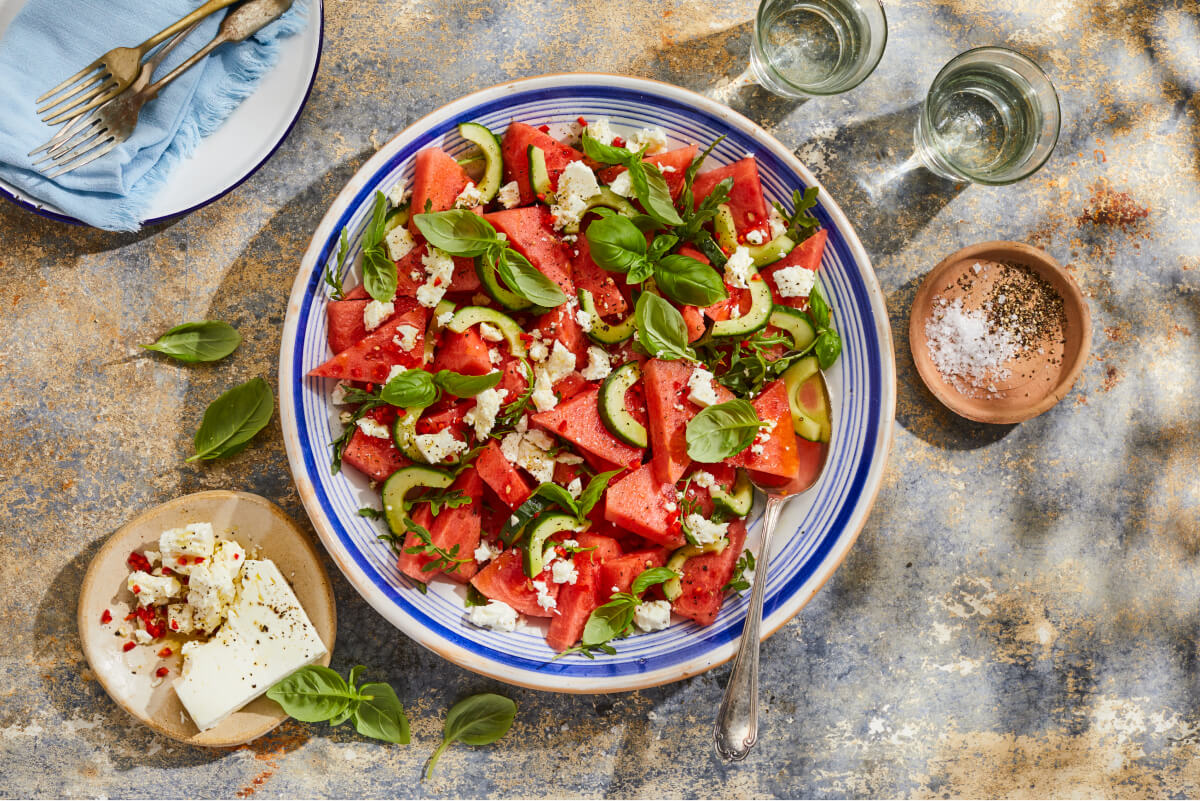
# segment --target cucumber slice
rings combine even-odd
[[[776,305],[771,314],[768,321],[770,325],[788,332],[793,340],[793,349],[799,351],[807,349],[815,340],[816,334],[806,315],[802,312],[787,306]]]
[[[431,364],[434,358],[434,352],[440,331],[442,327],[438,321],[445,313],[454,311],[454,305],[452,301],[442,300],[435,307],[428,324],[424,340],[424,355],[423,364]]]
[[[604,379],[599,390],[598,403],[600,417],[605,427],[617,438],[633,447],[644,448],[648,447],[648,436],[646,428],[631,415],[626,405],[626,397],[628,389],[641,378],[640,365],[635,361],[630,361],[613,371]]]
[[[579,289],[578,294],[580,308],[589,314],[592,322],[591,329],[587,332],[587,336],[594,341],[601,344],[618,344],[631,338],[635,332],[635,316],[631,313],[622,323],[612,324],[604,322],[596,308],[593,295],[589,290]]]
[[[533,144],[527,147],[527,154],[529,165],[529,174],[530,186],[536,198],[543,199],[548,194],[552,192],[552,187],[546,164],[544,151]]]
[[[715,542],[701,546],[695,545],[688,545],[674,551],[667,562],[666,567],[676,572],[679,577],[671,579],[663,583],[662,587],[664,595],[668,601],[674,601],[682,592],[681,578],[684,565],[689,558],[706,553],[721,553],[729,544],[727,539],[723,538]]]
[[[395,228],[405,225],[409,222],[410,216],[410,208],[407,202],[404,205],[392,208],[387,212],[383,228],[383,234],[385,235]]]
[[[403,468],[394,473],[385,481],[381,491],[384,514],[388,526],[392,533],[398,536],[405,534],[407,529],[403,521],[405,516],[403,502],[408,492],[417,487],[447,488],[454,482],[454,475],[434,468],[415,465]]]
[[[392,439],[398,450],[410,459],[419,462],[425,462],[424,458],[417,447],[415,439],[416,433],[416,423],[424,409],[417,407],[404,409],[404,414],[398,415],[392,426]]]
[[[531,578],[535,577],[543,571],[546,563],[545,555],[546,541],[550,536],[565,531],[575,532],[584,528],[574,516],[562,513],[552,513],[540,517],[528,528],[527,541],[524,547],[524,567],[526,575]]]
[[[458,125],[458,132],[463,138],[479,146],[485,159],[485,166],[483,174],[476,185],[484,204],[490,202],[496,194],[501,184],[503,167],[501,141],[486,127],[474,121]]]
[[[587,200],[584,211],[580,213],[579,220],[583,219],[587,212],[595,208],[602,207],[611,209],[623,216],[632,218],[638,213],[637,209],[625,198],[613,192],[607,187],[601,187],[600,192]],[[563,231],[567,233],[577,233],[579,229],[579,222],[564,225]]]
[[[756,269],[752,269],[748,279],[748,283],[751,295],[751,306],[742,316],[721,321],[714,323],[711,330],[714,337],[731,336],[744,336],[764,328],[767,324],[774,306],[771,289]]]
[[[714,231],[717,242],[728,254],[738,247],[736,227],[730,207],[726,204],[719,204],[713,221]]]
[[[497,310],[479,306],[467,306],[457,311],[447,326],[450,331],[461,334],[470,327],[486,322],[498,328],[504,336],[513,357],[524,358],[528,353],[521,337],[523,330],[511,317]]]
[[[511,311],[521,311],[529,309],[533,306],[532,302],[510,291],[501,284],[496,269],[485,262],[482,256],[475,257],[475,270],[485,291],[502,306]]]
[[[796,362],[783,375],[790,405],[794,429],[798,435],[809,441],[828,442],[831,434],[830,412],[827,388],[816,357],[808,356]]]
[[[720,485],[716,484],[709,488],[710,495],[716,507],[738,517],[744,517],[750,513],[753,502],[753,487],[745,470],[739,469],[733,487],[727,493]]]
[[[762,267],[780,260],[797,245],[787,234],[783,234],[770,241],[759,245],[745,245],[756,267]],[[718,244],[728,253],[732,253],[739,245],[736,228],[731,210],[727,204],[719,204],[713,223]]]

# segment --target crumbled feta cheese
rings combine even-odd
[[[566,489],[571,496],[578,499],[582,492],[582,482],[580,478],[576,477],[567,485]]]
[[[385,237],[385,244],[389,257],[394,261],[399,261],[406,256],[416,247],[416,243],[407,226],[399,225],[390,230]]]
[[[608,188],[614,193],[622,197],[630,197],[634,193],[631,182],[631,177],[626,169],[615,176]]]
[[[361,432],[367,436],[387,440],[391,440],[391,434],[387,426],[369,417],[363,417],[358,419],[356,424]]]
[[[728,529],[728,523],[718,523],[708,520],[696,512],[688,515],[685,521],[686,526],[696,544],[703,545],[715,543],[726,536]]]
[[[577,226],[587,208],[587,201],[601,191],[593,171],[582,161],[575,161],[568,164],[560,175],[551,208],[555,228],[560,230],[569,225],[573,227]]]
[[[574,539],[564,539],[559,543],[562,547],[567,548],[579,548],[579,542]]]
[[[384,382],[385,385],[390,382],[395,378],[407,372],[408,368],[402,365],[394,365],[390,367],[388,375]]]
[[[127,589],[137,597],[138,605],[145,607],[163,605],[167,604],[172,598],[181,592],[181,583],[172,576],[157,576],[141,571],[135,571],[127,577]]]
[[[574,585],[578,579],[578,571],[574,564],[573,560],[567,559],[555,560],[551,566],[551,577],[553,582],[557,584],[570,584]]]
[[[224,566],[206,563],[195,565],[190,575],[188,587],[187,602],[193,610],[194,627],[211,633],[225,620],[227,609],[234,601],[236,590],[234,582],[235,574]]]
[[[394,312],[394,303],[390,302],[382,303],[377,300],[372,300],[364,307],[363,314],[363,319],[364,325],[367,331],[371,331],[377,328],[390,317]]]
[[[518,433],[524,434],[528,430],[529,418],[527,414],[523,414],[514,426],[514,430]]]
[[[549,354],[549,350],[545,342],[536,339],[530,346],[528,350],[530,358],[535,362],[544,362],[547,358]]]
[[[698,471],[691,477],[694,484],[698,487],[708,489],[716,484],[716,479],[714,475],[706,471]]]
[[[407,352],[413,350],[416,346],[416,341],[421,332],[417,327],[408,324],[399,326],[396,330],[396,334],[393,339],[394,344],[400,349]]]
[[[502,551],[497,546],[486,540],[481,540],[480,544],[475,550],[473,555],[476,562],[481,563],[485,563],[493,560],[499,557]]]
[[[621,588],[617,585],[613,585],[611,588],[611,592],[615,594],[615,593],[619,593],[621,592]]]
[[[714,387],[714,373],[702,367],[695,367],[689,377],[687,385],[691,389],[687,399],[699,406],[705,407],[717,404],[719,400]]]
[[[351,423],[353,419],[353,414],[348,411],[344,411],[340,413],[338,419],[343,425],[347,425]]]
[[[408,198],[409,194],[406,181],[401,179],[387,192],[387,199],[393,207],[398,207],[403,205]]]
[[[539,430],[533,430],[526,433],[524,438],[531,442],[537,447],[545,451],[547,451],[554,447],[554,441],[552,437],[543,431]]]
[[[170,631],[177,633],[184,634],[192,632],[194,628],[193,617],[193,612],[190,606],[184,603],[168,604],[167,611],[167,626]]]
[[[331,404],[338,406],[346,405],[346,399],[347,385],[340,381],[333,389],[331,393],[330,400]]]
[[[508,390],[496,388],[490,388],[475,396],[476,405],[464,415],[464,422],[475,427],[476,436],[479,441],[485,441],[495,426],[496,418],[501,408],[503,401],[508,394]]]
[[[536,376],[533,391],[530,398],[539,412],[545,412],[553,409],[557,406],[558,398],[553,389],[553,385],[548,376],[547,371],[538,369]]]
[[[554,444],[547,436],[543,439],[533,435],[543,432],[532,432],[522,436],[519,445],[516,463],[527,471],[540,483],[546,483],[553,480],[555,461],[546,451]]]
[[[147,549],[143,551],[143,556],[153,565],[159,564],[161,560],[161,554],[157,551]]]
[[[585,130],[590,138],[605,145],[610,145],[616,136],[611,128],[609,119],[605,117],[599,117],[587,124]]]
[[[518,621],[518,614],[512,607],[501,601],[490,599],[486,605],[470,607],[469,620],[473,625],[483,628],[489,628],[495,631],[504,632],[514,632]]]
[[[502,206],[507,209],[515,208],[520,202],[520,191],[517,181],[512,181],[500,187],[497,194],[497,198]]]
[[[787,230],[786,222],[777,209],[772,206],[770,210],[768,221],[770,229],[770,235],[773,240],[785,234]]]
[[[467,444],[456,438],[450,429],[443,429],[435,434],[418,434],[414,438],[418,450],[425,461],[430,464],[439,464],[449,457],[467,450]]]
[[[490,348],[488,352],[489,356],[489,362],[494,365],[499,365],[503,360],[503,355],[495,348]]]
[[[537,594],[537,602],[540,607],[548,610],[556,608],[557,604],[556,599],[549,594],[549,590],[546,582],[542,581],[533,581],[532,585]]]
[[[749,280],[755,269],[753,260],[747,248],[739,245],[728,259],[725,266],[725,281],[731,286],[744,289],[749,287]]]
[[[422,255],[422,263],[428,276],[424,284],[417,289],[416,294],[418,302],[424,307],[433,308],[441,301],[451,282],[454,269],[454,262],[452,257],[433,246],[429,246],[426,253]]]
[[[815,271],[796,265],[783,268],[775,272],[773,277],[780,295],[784,297],[808,297],[811,293],[816,280]]]
[[[604,349],[596,346],[588,346],[588,362],[586,366],[581,372],[582,377],[589,381],[596,381],[605,379],[612,371],[609,355]]]
[[[581,464],[585,461],[583,458],[577,455],[566,452],[562,452],[556,458],[557,462],[566,465],[576,465]]]
[[[178,574],[188,574],[194,565],[211,558],[215,545],[215,539],[212,524],[207,522],[190,524],[182,528],[171,529],[163,532],[159,539],[159,550],[162,555],[163,564]]]
[[[640,603],[634,610],[634,624],[644,632],[649,632],[661,630],[668,628],[670,624],[671,605],[669,601],[661,600]]]
[[[753,455],[758,456],[764,455],[765,448],[762,444],[756,443],[751,446],[750,450]]]
[[[666,149],[668,142],[666,133],[659,125],[652,128],[643,128],[629,137],[625,148],[632,152],[638,152],[645,147],[647,153],[656,153]]]
[[[753,229],[747,233],[745,237],[746,241],[753,245],[761,245],[764,240],[763,232],[757,229]]]
[[[455,207],[461,209],[468,209],[482,204],[483,199],[481,193],[474,183],[469,181],[464,188],[455,199]]]
[[[576,321],[582,330],[582,331],[586,333],[591,331],[593,326],[593,318],[590,313],[583,309],[580,309],[575,312]]]
[[[496,343],[504,341],[505,338],[503,332],[496,326],[486,322],[482,322],[479,327],[480,335],[485,341]]]
[[[134,636],[138,644],[146,645],[154,641],[154,637],[149,632],[140,628],[134,632]]]
[[[545,369],[549,376],[551,383],[556,383],[576,369],[576,356],[560,341],[556,340]]]
[[[449,310],[437,316],[436,321],[437,326],[444,328],[450,324],[454,317],[454,310]]]
[[[221,566],[230,571],[236,576],[240,571],[246,555],[241,545],[235,541],[221,540],[216,545],[212,559],[213,564]]]
[[[660,172],[665,173],[663,174],[677,172],[677,168],[672,165],[659,165]]]

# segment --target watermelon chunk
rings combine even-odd
[[[687,452],[686,425],[702,409],[686,398],[690,391],[686,385],[694,368],[684,362],[650,359],[643,366],[643,382],[646,401],[648,430],[656,479],[664,483],[674,484],[682,476],[690,462]],[[720,403],[733,398],[732,394],[722,386],[714,385]]]
[[[698,145],[689,145],[684,147],[652,155],[647,156],[642,160],[647,163],[652,163],[667,169],[663,170],[663,175],[671,194],[672,199],[677,199],[682,192],[685,179],[685,172],[695,158],[699,150]],[[601,183],[610,185],[617,175],[627,170],[622,166],[614,166],[602,170],[598,176]]]
[[[492,561],[471,579],[471,584],[486,597],[506,603],[519,613],[534,617],[553,617],[553,612],[543,608],[537,603],[537,592],[524,572],[522,555],[518,549],[505,550],[497,559]],[[547,593],[556,599],[561,585],[547,581]]]
[[[750,470],[750,477],[755,483],[768,486],[785,488],[787,493],[795,493],[803,491],[815,483],[823,467],[827,443],[812,442],[796,436],[797,456],[799,464],[796,476],[791,479],[783,478],[755,470]]]
[[[702,312],[697,306],[684,305],[680,310],[687,328],[687,337],[689,342],[693,342],[703,336],[706,330]]]
[[[481,451],[476,462],[476,468],[481,478],[511,510],[514,510],[527,500],[533,489],[514,466],[504,457],[497,440],[491,439]]]
[[[491,364],[487,344],[474,328],[468,328],[460,334],[446,329],[442,332],[439,343],[434,352],[434,360],[431,369],[432,373],[444,369],[466,375],[482,375],[491,371]]]
[[[646,464],[633,471],[615,483],[609,485],[605,500],[605,518],[611,522],[660,545],[673,549],[683,545],[685,540],[679,520],[678,493],[673,483],[660,482],[655,478],[653,465]],[[668,504],[674,505],[675,509],[669,509]]]
[[[581,233],[571,249],[572,259],[571,263],[573,281],[577,288],[589,290],[592,294],[597,310],[602,317],[624,314],[628,307],[625,299],[612,274],[595,263],[590,254],[590,247],[585,233]]]
[[[790,407],[786,388],[781,378],[765,387],[762,393],[752,403],[762,421],[774,421],[775,425],[765,442],[761,442],[761,452],[755,453],[751,447],[724,461],[732,467],[742,467],[787,479],[794,479],[798,474],[800,465],[797,450],[797,439],[792,425]]]
[[[762,269],[761,273],[771,286],[775,302],[801,309],[807,308],[807,297],[783,297],[777,291],[774,279],[775,272],[786,267],[799,266],[815,271],[819,268],[828,237],[827,229],[819,229],[779,261]]]
[[[342,300],[329,302],[326,307],[328,326],[328,340],[330,351],[335,355],[350,347],[367,335],[362,313],[370,300]]]
[[[583,159],[584,155],[575,149],[563,144],[547,134],[525,123],[512,121],[506,131],[501,143],[504,168],[504,182],[517,181],[520,193],[520,205],[525,206],[533,203],[535,199],[529,176],[528,146],[534,145],[543,151],[552,189],[557,186],[558,178],[569,163]]]
[[[594,550],[582,553],[576,559],[577,564],[585,554],[590,554],[592,559],[599,564],[622,555],[619,543],[612,537],[591,532],[585,531],[572,536],[579,544],[581,548],[593,548]]]
[[[624,443],[612,436],[601,420],[598,409],[598,388],[592,387],[561,403],[551,410],[534,414],[531,419],[533,423],[553,434],[560,436],[572,442],[585,451],[613,464],[625,467],[635,467],[641,463],[643,450]]]
[[[682,593],[671,605],[675,613],[693,620],[703,626],[711,625],[715,620],[725,597],[724,585],[731,580],[738,559],[742,554],[746,537],[744,520],[735,520],[729,524],[728,534],[729,544],[721,553],[712,553],[691,557],[683,565]]]
[[[356,430],[343,452],[341,461],[355,468],[377,482],[383,481],[393,473],[413,463],[397,449],[391,438],[384,439],[367,435],[360,430]],[[381,407],[368,412],[365,416],[390,428],[396,416],[396,410],[391,407]]]
[[[344,350],[309,372],[310,376],[324,377],[381,384],[385,382],[393,366],[400,365],[411,368],[421,366],[424,358],[423,334],[426,324],[426,310],[419,307],[392,318],[351,347]],[[397,342],[397,330],[403,325],[410,325],[418,329],[414,347],[408,351],[402,350]]]
[[[434,545],[459,558],[467,559],[450,570],[423,570],[435,557],[419,553],[414,554],[402,553],[397,560],[400,571],[417,581],[426,581],[434,575],[440,573],[460,583],[465,583],[475,576],[479,569],[473,555],[480,542],[481,524],[479,505],[482,494],[482,483],[475,469],[468,468],[451,484],[451,489],[461,490],[473,502],[454,508],[445,508],[428,524],[422,523],[414,517],[414,521],[426,528]],[[406,537],[404,549],[422,544],[413,532]],[[422,509],[428,509],[428,505],[422,505]]]
[[[454,208],[456,199],[471,179],[461,165],[451,156],[439,148],[432,147],[423,149],[417,153],[414,162],[414,175],[411,200],[411,205],[414,215],[425,212],[428,203],[430,211],[436,212]],[[410,229],[415,233],[419,233],[414,219],[410,223]]]
[[[525,366],[520,360],[511,358],[503,362],[502,371],[503,375],[497,387],[506,391],[505,403],[512,403],[528,388],[528,376]]]
[[[646,569],[664,566],[669,554],[666,549],[659,548],[640,551],[607,560],[602,564],[600,572],[600,593],[606,601],[613,592],[630,592],[633,581]]]
[[[769,233],[769,208],[763,193],[756,160],[751,156],[724,166],[698,174],[693,184],[694,203],[697,207],[720,181],[732,177],[733,183],[727,202],[733,215],[735,226],[739,236],[745,236],[751,229]]]
[[[619,545],[610,537],[588,533],[574,535],[581,547],[595,549],[575,554],[573,560],[578,574],[575,584],[562,584],[557,599],[557,615],[552,618],[546,639],[551,648],[557,651],[564,650],[580,640],[587,618],[596,607],[607,601],[608,595],[604,593],[599,581],[602,563],[621,554]]]
[[[566,248],[552,227],[547,208],[540,206],[505,210],[482,215],[499,231],[506,234],[512,247],[527,258],[533,266],[559,285],[569,299],[577,293],[571,277],[571,262]]]

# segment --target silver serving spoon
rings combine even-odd
[[[754,481],[754,485],[766,498],[761,542],[755,558],[755,574],[750,603],[742,636],[714,727],[716,751],[725,759],[738,762],[747,756],[758,739],[758,692],[760,631],[771,540],[779,514],[786,501],[810,489],[819,479],[828,458],[829,448],[824,447],[820,469],[809,479],[800,479],[781,486],[768,486]]]

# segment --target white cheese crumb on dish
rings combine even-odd
[[[390,188],[387,194],[387,198],[392,207],[401,207],[408,199],[409,195],[407,183],[404,179],[400,179],[397,183]]]
[[[777,270],[773,275],[777,290],[782,297],[808,297],[811,293],[816,280],[815,271],[796,265]]]
[[[447,428],[433,434],[419,434],[414,437],[415,444],[422,457],[428,464],[435,465],[441,463],[450,457],[467,450],[467,444],[455,437],[453,431]]]
[[[474,183],[469,181],[464,188],[455,199],[455,207],[461,209],[469,209],[482,204],[482,195]]]
[[[416,346],[416,341],[421,332],[417,327],[408,324],[399,326],[396,330],[396,334],[393,339],[394,344],[403,351],[412,351]]]
[[[475,550],[473,554],[475,561],[482,564],[493,560],[499,557],[502,552],[498,547],[486,540],[481,540],[480,544]]]
[[[518,622],[518,614],[514,609],[503,601],[489,600],[486,605],[472,607],[468,616],[469,621],[476,626],[502,632],[514,632]]]
[[[669,601],[660,600],[640,603],[635,609],[634,616],[634,624],[645,633],[669,628],[671,608]]]
[[[651,154],[660,152],[666,149],[668,142],[666,133],[659,125],[651,128],[643,128],[630,136],[627,141],[626,148],[632,152],[637,152],[645,148],[647,153]]]
[[[746,234],[745,238],[747,242],[753,245],[761,245],[764,241],[764,234],[759,229],[753,229]]]
[[[399,261],[416,247],[416,242],[407,226],[399,225],[390,230],[385,237],[385,244],[390,258],[394,261]]]
[[[453,258],[444,252],[430,245],[426,253],[422,255],[421,260],[426,272],[427,278],[424,284],[417,288],[416,295],[419,304],[428,308],[433,308],[440,302],[448,289],[453,276],[454,266]]]
[[[600,187],[592,170],[582,161],[575,161],[568,164],[559,177],[558,183],[550,209],[556,229],[560,230],[568,226],[577,227],[586,208],[589,199],[600,193]]]
[[[369,417],[362,417],[357,420],[356,424],[361,432],[367,436],[382,439],[391,439],[391,433],[387,426]]]
[[[569,584],[574,585],[578,579],[578,571],[572,559],[560,559],[553,562],[551,566],[551,577],[553,582],[557,584]]]
[[[755,269],[753,259],[746,247],[739,245],[728,259],[725,266],[725,281],[731,286],[745,289],[749,288],[749,280]]]
[[[179,581],[171,576],[157,576],[141,571],[135,571],[128,576],[126,584],[129,591],[137,597],[138,605],[146,607],[167,605],[173,596],[179,595],[182,587]]]
[[[486,341],[496,343],[504,341],[504,334],[495,326],[486,322],[481,322],[479,328],[481,337]]]
[[[589,381],[599,381],[607,377],[612,371],[610,357],[605,349],[595,346],[588,346],[588,362],[586,366],[581,372],[582,377]]]
[[[588,136],[596,141],[606,145],[611,145],[613,140],[616,136],[611,127],[608,117],[599,117],[588,123],[585,129]]]
[[[615,176],[609,186],[610,191],[622,197],[629,197],[633,195],[633,190],[630,176],[627,169]]]
[[[717,404],[719,400],[714,387],[715,376],[712,372],[702,367],[696,367],[689,376],[687,384],[690,391],[687,399],[699,406],[705,407]]]
[[[696,544],[703,545],[715,543],[726,536],[728,529],[728,523],[716,523],[705,518],[696,512],[688,515],[685,521],[686,526]]]
[[[486,441],[495,425],[496,419],[504,400],[508,394],[507,390],[496,388],[490,388],[475,396],[476,405],[464,415],[464,422],[475,427],[476,436],[479,441]]]
[[[507,209],[515,208],[520,202],[520,191],[517,181],[512,181],[500,187],[497,194],[497,198],[502,206]]]
[[[556,609],[557,605],[556,598],[550,595],[546,581],[533,581],[532,585],[537,594],[537,603],[542,609],[552,610]]]
[[[367,331],[372,331],[377,328],[384,322],[394,314],[394,303],[390,301],[385,303],[376,300],[372,300],[363,308],[363,319],[364,325]]]

